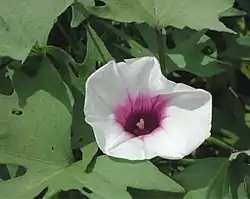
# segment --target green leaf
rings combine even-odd
[[[77,189],[84,194],[87,194],[81,189],[85,186],[94,193],[88,195],[101,197],[107,199],[120,197],[118,198],[131,199],[131,197],[124,186],[118,186],[113,184],[113,183],[93,172],[88,174],[84,172],[92,159],[92,158],[97,151],[97,146],[95,142],[90,143],[92,144],[87,145],[82,149],[83,153],[83,160],[72,164],[72,159],[65,165],[59,165],[55,168],[53,168],[53,164],[41,165],[35,161],[30,164],[35,164],[35,168],[42,172],[45,178],[49,178],[44,182],[42,176],[34,176],[34,173],[28,173],[22,177],[24,185],[27,180],[40,184],[35,187],[30,184],[32,193],[26,192],[25,194],[34,195],[48,186],[48,191],[45,198],[50,197],[61,190]],[[71,127],[73,135],[73,140],[80,134],[85,140],[88,135],[88,131],[86,131],[82,109],[84,99],[82,94],[78,89],[74,75],[69,73],[69,66],[76,64],[71,56],[59,48],[46,46],[42,50],[53,57],[53,63],[56,67],[60,67],[59,71],[64,81],[69,87],[73,95],[75,102],[73,108],[73,119]],[[48,81],[48,77],[52,78],[49,71],[43,73],[43,78],[38,76],[44,67],[40,68],[37,79],[41,79],[47,82],[53,82],[53,86],[58,85],[57,78],[53,77],[53,81]],[[43,107],[39,107],[49,114],[51,104],[46,106],[50,108],[48,110]],[[46,64],[48,64],[58,76],[57,72],[53,68],[49,63],[47,59],[44,59]],[[11,187],[20,186],[24,189],[18,182],[17,184],[5,185]],[[59,121],[54,123],[61,123],[66,124],[66,122],[60,121],[61,115],[57,117]],[[60,131],[54,134],[56,138],[60,135]],[[67,135],[70,136],[70,128],[67,128]],[[73,141],[74,149],[75,148],[79,147],[79,143],[75,145]],[[42,135],[44,139],[48,139],[43,133]],[[36,140],[39,144],[43,146],[43,143]],[[60,154],[55,154],[58,156],[63,155],[62,151]],[[62,142],[61,145],[66,145],[61,140],[57,140]],[[90,135],[93,135],[90,127]],[[28,165],[27,169],[29,170],[31,166]],[[68,144],[70,147],[70,140],[68,140]],[[52,123],[53,119],[48,118]],[[50,88],[59,89],[52,86]],[[41,131],[45,130],[41,126]],[[35,181],[41,181],[41,184]],[[33,77],[33,82],[37,82],[34,79]],[[23,80],[28,83],[27,79]],[[19,191],[17,194],[22,195]],[[82,141],[86,144],[86,140]],[[43,118],[43,123],[46,122]],[[68,123],[71,124],[71,119]],[[24,194],[25,198],[28,198]],[[61,78],[60,81],[63,83]],[[27,175],[30,174],[30,177]],[[0,190],[1,192],[1,185]]]
[[[154,56],[158,57],[151,52],[151,51],[144,47],[139,43],[134,40],[130,39],[132,40],[128,40],[128,42],[130,46],[130,48],[122,47],[118,47],[121,49],[126,52],[130,54],[134,57],[152,56]]]
[[[182,29],[184,30],[175,30],[171,33],[175,44],[175,48],[167,51],[168,60],[167,65],[169,71],[177,70],[181,70],[189,72],[202,77],[206,77],[218,74],[224,71],[224,70],[221,66],[216,59],[217,57],[217,51],[215,45],[212,41],[208,36],[204,35],[206,31],[204,30],[199,32],[191,30],[187,28]]]
[[[221,96],[217,98],[217,102],[220,106],[220,109],[214,108],[213,113],[213,128],[212,130],[214,134],[220,136],[220,139],[230,145],[239,150],[244,150],[249,149],[249,138],[250,140],[249,128],[246,123],[245,115],[248,111],[246,110],[242,101],[238,97],[234,95],[232,89],[228,89],[223,92],[221,92]]]
[[[247,195],[247,187],[245,183],[246,178],[249,177],[250,177],[250,167],[248,163],[247,164],[247,159],[249,162],[250,158],[250,155],[244,152],[239,154],[235,160],[233,160],[230,166],[230,174],[229,172],[230,179],[230,183],[231,187],[230,191],[231,191],[232,198],[248,198]],[[249,150],[248,153],[250,152]]]
[[[172,38],[174,48],[166,50],[166,63],[167,71],[170,72],[178,70],[185,71],[189,72],[201,77],[206,77],[218,74],[224,71],[224,70],[221,66],[216,59],[217,57],[217,52],[216,47],[212,40],[207,36],[205,34],[206,30],[200,31],[195,31],[187,27],[181,30],[175,29],[167,32],[167,37]],[[149,48],[149,50],[140,45],[137,43],[136,48],[134,44],[130,40],[131,49],[130,51],[132,55],[136,57],[136,56],[144,54],[147,55],[147,51],[151,51],[156,57],[158,54],[157,42],[156,35],[154,29],[150,27],[146,24],[141,24],[137,26],[137,27],[143,38]],[[132,50],[133,48],[137,49],[139,48],[138,45],[142,49],[140,54]]]
[[[94,29],[89,25],[87,26],[86,26],[88,42],[87,43],[87,55],[85,61],[86,62],[89,60],[87,59],[91,59],[96,61],[107,62],[113,59],[112,55],[109,52],[101,38],[97,35]]]
[[[55,19],[70,5],[75,1],[71,0],[56,0],[52,1],[48,0],[41,1],[37,0],[30,0],[22,1],[16,0],[11,3],[7,0],[2,0],[0,4],[0,14],[1,12],[0,21],[0,56],[9,56],[15,59],[21,60],[25,60],[29,53],[31,49],[35,44],[37,42],[42,45],[46,43],[49,32],[53,25]]]
[[[103,0],[107,5],[100,7],[86,7],[89,11],[100,17],[105,18],[111,19],[122,22],[135,22],[140,23],[144,22],[148,23],[151,27],[162,27],[173,26],[178,28],[182,28],[185,26],[200,30],[201,29],[207,28],[215,30],[233,32],[228,29],[220,22],[218,18],[220,13],[233,6],[234,0],[220,0],[222,1],[212,0],[208,1],[204,0],[190,2],[190,0],[170,0],[166,1],[158,0],[127,0],[126,2],[122,0]]]
[[[220,198],[229,197],[229,190],[230,184],[229,179],[230,181],[228,174],[230,166],[230,162],[228,161],[221,167],[218,173],[215,177],[210,183],[207,190],[206,197],[207,199]]]
[[[104,60],[108,61],[113,59],[109,52],[102,41],[91,27],[88,24],[87,29],[87,51],[85,59],[83,63],[78,63],[72,58],[70,54],[59,48],[51,46],[46,46],[41,49],[48,54],[51,62],[58,68],[63,79],[69,87],[72,93],[75,100],[73,114],[73,119],[71,128],[72,132],[72,148],[80,148],[85,145],[93,141],[94,137],[92,129],[85,121],[83,110],[84,101],[85,83],[87,79],[96,69],[96,62],[103,62]],[[79,74],[78,78],[72,73],[71,67]]]
[[[192,30],[188,28],[184,28],[183,30],[173,30],[168,33],[173,39],[175,46],[174,48],[166,50],[166,65],[168,72],[177,71],[175,70],[187,71],[201,77],[206,77],[218,74],[224,71],[224,68],[218,63],[217,56],[217,51],[215,45],[212,41],[208,36],[204,35],[205,30],[199,32]],[[150,27],[146,24],[138,24],[137,27],[148,47],[148,48],[143,46],[132,38],[125,36],[126,41],[129,43],[130,47],[131,48],[116,46],[125,52],[130,54],[134,57],[147,56],[153,56],[158,57],[158,52],[156,39],[156,35],[154,29]],[[110,30],[120,37],[123,33],[119,32],[119,30],[107,26]]]
[[[201,188],[203,189],[198,189],[190,191],[185,195],[183,199],[206,199],[206,193],[207,189],[205,188]]]
[[[244,11],[237,9],[233,7],[226,10],[226,11],[220,14],[220,17],[235,17],[244,16],[248,14]]]
[[[85,87],[85,83],[87,79],[96,69],[96,63],[99,62],[105,63],[113,59],[112,56],[107,49],[105,45],[101,39],[96,33],[92,27],[88,25],[86,26],[87,34],[87,50],[86,57],[84,61],[81,66],[79,66],[78,70],[79,70],[81,81],[82,82],[84,87]]]
[[[248,112],[249,113],[245,113],[245,121],[248,128],[250,128],[250,113]]]
[[[83,5],[88,6],[94,6],[95,4],[95,0],[77,0],[77,2]]]
[[[237,191],[237,197],[240,199],[249,199],[248,192],[247,194],[247,189],[245,187],[245,183],[241,183],[238,188]]]
[[[88,6],[94,6],[95,4],[94,0],[77,0],[77,2],[75,2],[72,6],[72,12],[71,27],[74,28],[79,26],[84,20],[90,16],[90,15],[87,11],[83,9],[83,5]]]
[[[74,28],[78,27],[84,20],[88,17],[87,14],[83,14],[83,10],[82,12],[77,5],[78,4],[73,4],[72,7],[72,14],[71,27]]]
[[[250,156],[244,153],[239,153],[241,154],[238,154],[237,158],[231,161],[229,161],[222,167],[221,168],[217,176],[211,181],[209,186],[208,187],[206,195],[207,199],[220,198],[241,198],[246,196],[247,194],[247,188],[242,188],[242,183],[245,183],[246,176],[250,176],[250,168],[248,164],[246,161]]]
[[[136,26],[141,35],[148,47],[150,51],[154,53],[154,54],[158,54],[158,49],[157,40],[156,31],[147,24],[143,23],[144,24],[137,24]]]
[[[250,35],[246,36],[242,36],[238,38],[237,39],[238,44],[241,45],[250,47]]]
[[[29,97],[34,96],[38,90],[42,90],[51,95],[56,99],[60,101],[68,110],[71,114],[72,110],[72,97],[67,87],[66,87],[57,71],[49,63],[46,59],[42,59],[41,63],[37,63],[37,65],[32,65],[30,66],[40,68],[38,75],[34,77],[36,78],[29,77],[23,72],[20,71],[14,74],[12,78],[13,86],[19,99],[19,106],[22,108],[26,105],[29,98]],[[28,74],[29,69],[24,69]]]
[[[245,184],[248,196],[249,198],[250,196],[250,176],[246,176],[245,179]]]
[[[238,37],[233,35],[224,35],[225,42],[227,47],[226,50],[220,53],[220,56],[225,59],[234,60],[250,61],[250,36],[242,36]]]
[[[71,117],[66,107],[52,96],[43,90],[39,90],[29,98],[25,106],[21,115],[12,114],[13,108],[18,107],[18,99],[15,93],[11,97],[1,96],[1,104],[4,108],[1,112],[0,147],[0,163],[13,163],[24,166],[28,171],[23,176],[6,181],[1,182],[0,187],[1,197],[10,199],[14,199],[18,198],[23,199],[32,199],[48,186],[48,191],[43,198],[48,198],[62,190],[77,189],[82,192],[82,188],[86,186],[97,194],[99,193],[103,198],[117,198],[113,195],[123,194],[127,191],[118,192],[123,188],[117,188],[117,191],[112,192],[112,186],[108,186],[105,180],[98,179],[98,183],[96,189],[92,183],[94,176],[89,177],[84,171],[97,150],[96,142],[83,148],[83,160],[72,164],[73,161],[70,148],[70,130]],[[47,68],[47,75],[51,72]],[[131,197],[122,197],[126,199]],[[23,81],[27,80],[23,77]],[[53,77],[58,80],[56,76]]]
[[[203,199],[212,199],[216,198],[227,199],[232,199],[236,198],[240,199],[247,198],[248,191],[247,186],[247,181],[250,174],[250,169],[249,165],[245,161],[250,157],[242,151],[242,153],[238,152],[240,153],[235,154],[226,161],[223,157],[221,162],[215,162],[219,158],[213,158],[214,163],[219,164],[216,170],[212,162],[207,161],[208,164],[201,164],[206,162],[206,160],[198,161],[198,163],[195,163],[187,168],[182,172],[175,177],[176,180],[184,183],[184,187],[187,188],[188,192],[183,199],[194,199],[198,198]],[[212,175],[206,173],[212,173],[210,169],[214,170]],[[203,178],[205,178],[206,183],[203,183]],[[204,184],[201,186],[198,184],[200,183]],[[202,165],[204,166],[202,171]]]
[[[121,45],[114,44],[114,46],[122,50],[122,51],[135,57],[150,56],[158,56],[152,52],[155,52],[153,51],[151,52],[150,50],[142,46],[141,44],[134,40],[134,38],[129,36],[120,30],[116,28],[115,28],[108,23],[104,21],[100,21],[101,24],[105,26],[105,28],[109,29],[111,31],[119,37],[126,40],[129,44],[129,47],[128,47],[124,45],[121,46]],[[153,39],[152,43],[154,42],[154,38],[151,37],[152,41]]]
[[[1,105],[0,146],[0,163],[11,163],[23,166],[27,169],[27,173],[19,180],[14,179],[1,184],[0,190],[2,198],[31,198],[40,190],[44,188],[42,181],[51,176],[58,168],[66,166],[72,158],[70,148],[70,131],[71,117],[68,105],[71,106],[67,100],[68,95],[65,87],[61,81],[59,76],[55,70],[48,63],[44,62],[36,78],[29,78],[21,71],[16,72],[13,77],[13,82],[16,93],[10,96],[1,96]],[[53,83],[54,87],[50,87],[52,90],[47,91],[46,82]],[[22,183],[28,187],[33,187],[28,190],[24,189]],[[15,192],[11,191],[15,186]],[[60,99],[63,101],[56,100],[56,98]],[[63,103],[65,100],[66,104]]]
[[[108,199],[118,195],[118,193],[122,195],[128,194],[124,187],[117,187],[113,194],[111,190],[115,189],[113,185],[108,186],[105,179],[99,179],[97,176],[99,182],[97,186],[93,185],[93,177],[84,172],[93,156],[97,151],[97,144],[93,143],[83,148],[83,160],[75,163],[71,153],[70,134],[70,129],[72,117],[71,114],[72,105],[67,103],[70,94],[66,86],[57,72],[47,59],[43,59],[37,74],[33,77],[29,77],[23,72],[25,68],[15,72],[12,78],[15,91],[11,96],[6,96],[0,95],[0,104],[1,108],[0,117],[0,164],[15,164],[25,167],[26,173],[22,176],[1,182],[0,187],[1,197],[11,199],[31,199],[38,195],[42,190],[48,189],[43,198],[50,198],[61,190],[65,190],[77,189],[84,194],[83,187],[87,186],[91,190],[96,194]],[[50,91],[47,86],[50,82]],[[123,197],[127,199],[131,197]]]
[[[83,158],[84,160],[82,169],[85,170],[87,169],[87,167],[91,161],[93,157],[96,153],[98,149],[97,143],[96,142],[92,142],[92,143],[86,146],[81,149],[83,153]]]
[[[45,46],[41,48],[42,52],[46,53],[47,55],[48,60],[57,68],[61,76],[64,81],[69,87],[73,86],[77,89],[82,92],[84,92],[84,87],[83,89],[79,81],[76,77],[73,72],[73,70],[75,70],[79,67],[80,63],[78,63],[71,57],[72,56],[62,49],[54,46]]]
[[[141,189],[154,190],[158,190],[170,192],[183,192],[184,190],[182,187],[169,177],[160,172],[152,163],[148,161],[138,162],[134,162],[117,159],[112,159],[107,156],[103,156],[98,158],[95,166],[93,170],[95,172],[99,175],[107,179],[114,184],[121,185]],[[145,175],[147,176],[147,180],[145,180]]]
[[[197,160],[191,165],[178,174],[174,176],[175,181],[176,181],[184,187],[186,191],[194,190],[196,189],[200,189],[208,186],[209,182],[215,177],[217,173],[220,168],[227,160],[226,158],[207,158],[205,159]],[[194,179],[192,180],[189,179]]]
[[[109,180],[95,172],[91,172],[91,173],[85,176],[84,182],[87,187],[92,191],[95,193],[89,198],[93,199],[94,198],[115,199],[119,198],[120,199],[132,199],[132,198],[128,192],[126,191],[126,187],[122,186],[119,184],[114,183],[114,182]]]
[[[66,52],[61,49],[54,47],[50,46],[42,47],[43,51],[49,53],[59,63],[64,65],[68,65],[64,68],[69,68],[69,65],[74,67],[74,68],[79,74],[80,75],[79,80],[80,80],[82,85],[80,90],[84,93],[85,87],[85,83],[87,79],[96,69],[96,63],[102,62],[100,63],[104,64],[113,59],[112,55],[109,52],[104,43],[101,39],[96,33],[94,29],[89,25],[86,26],[87,36],[87,51],[86,56],[83,62],[84,63],[76,63],[76,61]]]
[[[94,141],[94,136],[91,127],[85,122],[84,113],[83,115],[84,96],[85,88],[82,86],[80,78],[77,78],[73,72],[72,69],[76,70],[82,66],[82,64],[76,62],[68,53],[61,49],[56,47],[50,46],[46,46],[41,49],[47,53],[50,62],[58,68],[63,79],[70,89],[74,98],[73,113],[73,118],[71,128],[71,133],[72,135],[71,140],[71,144],[73,149],[78,149]]]

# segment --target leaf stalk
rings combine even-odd
[[[155,31],[156,31],[157,40],[158,46],[158,52],[159,60],[161,68],[161,70],[164,76],[168,75],[167,74],[166,64],[165,55],[165,40],[166,36],[167,35],[163,34],[164,29],[163,29],[158,26]]]

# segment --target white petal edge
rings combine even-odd
[[[113,119],[115,117],[112,115],[107,119],[101,119],[99,120],[95,118],[89,118],[88,123],[92,126],[96,140],[101,150],[105,153],[106,153],[124,142],[132,138],[125,132],[124,131],[122,127]]]
[[[121,144],[118,145],[111,150],[107,152],[107,155],[119,158],[130,160],[143,160],[147,159],[146,155],[145,154],[144,144],[143,144],[142,140],[137,137],[136,137],[126,141]]]
[[[151,159],[151,158],[159,156],[167,159],[171,159],[175,160],[176,159],[180,159],[184,157],[184,155],[182,152],[180,142],[179,140],[176,140],[176,137],[173,137],[172,134],[167,133],[164,128],[157,128],[159,129],[155,130],[153,134],[150,134],[146,136],[144,136],[143,141],[146,155],[146,159]]]
[[[189,99],[185,98],[182,102],[179,99],[175,101],[175,98],[172,99],[172,104],[167,108],[166,113],[167,117],[162,121],[162,127],[157,130],[152,134],[150,134],[144,138],[144,142],[147,158],[159,156],[169,159],[180,159],[190,154],[202,144],[210,135],[212,115],[212,97],[208,92],[198,89],[192,91],[186,92],[181,92],[177,93],[177,97],[188,95],[195,97]],[[196,103],[195,98],[199,95],[201,95],[201,99],[203,97],[208,100],[202,104]]]
[[[107,117],[112,113],[115,107],[125,99],[127,98],[127,93],[117,71],[117,67],[115,61],[111,61],[96,71],[87,79],[86,84],[86,91],[85,98],[84,111],[86,118],[91,117],[98,117],[96,118]]]
[[[160,65],[158,61],[155,57],[140,57],[142,58],[127,59],[117,64],[120,76],[124,81],[125,86],[127,89],[128,93],[136,95],[138,92],[148,94],[155,94],[161,90],[163,90],[168,93],[173,91],[173,90],[176,85],[177,84],[171,81],[170,81],[163,76],[161,70]]]
[[[98,145],[104,154],[114,157],[126,159],[131,160],[141,160],[146,159],[145,154],[145,152],[142,141],[138,138],[133,137],[123,130],[123,128],[114,120],[110,118],[111,119],[105,120],[107,121],[101,120],[99,121],[95,119],[89,121],[94,131],[94,134]]]

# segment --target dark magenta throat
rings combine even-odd
[[[157,114],[156,114],[153,112],[136,112],[130,114],[127,119],[124,127],[125,131],[126,131],[136,136],[139,136],[149,134],[154,130],[160,126],[160,118],[158,118]]]
[[[165,116],[165,112],[167,105],[167,100],[161,96],[156,96],[152,97],[146,96],[142,94],[134,98],[130,96],[124,103],[123,103],[116,108],[114,112],[115,116],[117,122],[121,124],[124,130],[131,135],[136,136],[136,137],[146,135],[151,133],[160,126],[162,120]]]

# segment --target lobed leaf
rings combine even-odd
[[[222,0],[218,1],[214,0],[207,1],[205,0],[195,1],[191,2],[190,0],[170,0],[166,1],[160,0],[129,0],[125,1],[121,0],[102,0],[107,5],[96,7],[87,7],[88,10],[99,17],[106,18],[122,22],[135,22],[140,23],[144,22],[148,23],[151,27],[162,27],[173,26],[178,28],[182,28],[186,26],[199,30],[206,28],[214,30],[232,32],[232,31],[226,28],[219,20],[219,14],[223,12],[227,9],[233,6],[234,0]]]

